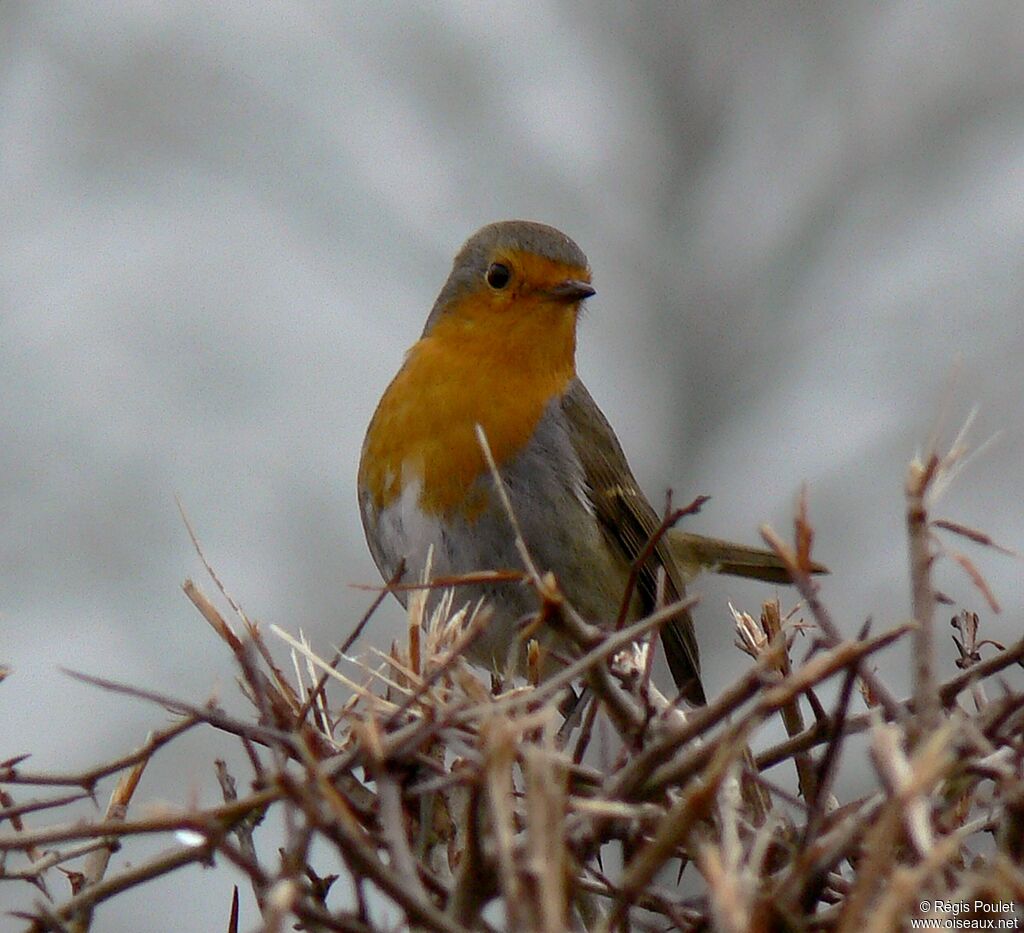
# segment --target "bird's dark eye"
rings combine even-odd
[[[499,263],[492,263],[487,270],[485,277],[488,285],[492,288],[498,290],[503,289],[509,282],[511,278],[511,273],[509,269],[506,265]]]

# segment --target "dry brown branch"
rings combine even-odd
[[[928,525],[928,492],[940,469],[941,459],[933,452],[924,464],[916,460],[909,467],[906,484],[907,514],[906,518],[909,547],[913,614],[918,626],[914,641],[914,693],[919,721],[919,732],[927,732],[938,724],[939,702],[935,684],[934,661],[935,651],[934,614],[936,602],[931,571],[934,555],[933,544]]]
[[[771,601],[756,614],[734,611],[741,644],[754,663],[700,709],[679,708],[652,682],[648,639],[690,601],[660,607],[646,619],[596,626],[563,598],[555,580],[532,565],[520,538],[526,573],[498,574],[536,590],[538,612],[531,627],[552,626],[573,646],[563,669],[537,685],[489,685],[465,664],[465,652],[491,620],[487,607],[459,607],[460,583],[480,582],[481,574],[445,581],[453,590],[440,597],[435,584],[389,582],[340,648],[322,658],[303,640],[274,627],[269,637],[245,615],[199,551],[219,594],[216,603],[189,581],[185,593],[235,664],[249,714],[231,716],[216,704],[78,674],[80,681],[182,716],[131,752],[77,773],[31,772],[20,754],[0,764],[0,885],[35,885],[33,911],[22,915],[27,930],[89,931],[95,906],[192,863],[231,867],[248,879],[256,907],[232,894],[213,929],[369,931],[388,925],[416,931],[708,930],[888,930],[902,928],[924,900],[1004,905],[1024,898],[1024,699],[1008,669],[1024,661],[1024,638],[1004,648],[985,637],[986,620],[965,609],[953,619],[960,669],[939,673],[934,638],[936,554],[951,554],[986,604],[995,602],[978,566],[937,545],[936,528],[995,548],[984,532],[929,517],[926,500],[948,463],[912,470],[907,513],[916,621],[844,638],[811,578],[813,534],[802,498],[792,545],[765,531],[805,601],[806,624]],[[188,730],[208,728],[243,751],[248,773],[230,774],[221,760],[211,764],[224,803],[138,808],[146,765]],[[385,593],[398,588],[414,592],[405,642],[355,664],[347,652]],[[874,657],[899,641],[921,650],[912,696],[902,700],[874,669]],[[837,800],[852,735],[867,733],[872,770],[860,799]],[[115,784],[106,814],[77,820],[69,808],[99,792],[103,781]],[[162,839],[166,852],[121,864],[140,834]],[[261,820],[273,808],[285,841],[271,852],[262,836]],[[351,897],[324,865],[325,856],[352,876]],[[788,737],[766,749],[766,726],[781,720]],[[569,689],[585,692],[568,725],[562,721]],[[806,658],[793,658],[793,643],[814,624]],[[873,708],[860,710],[856,684],[865,684]],[[622,852],[622,870],[608,869],[613,848]]]

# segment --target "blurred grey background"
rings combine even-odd
[[[68,680],[61,665],[197,699],[234,696],[232,663],[179,590],[183,577],[202,574],[174,501],[179,495],[215,567],[252,617],[304,632],[327,653],[371,600],[349,584],[377,582],[355,511],[354,476],[363,432],[377,399],[415,337],[461,241],[482,223],[513,216],[542,220],[569,232],[590,256],[597,290],[582,326],[578,368],[618,433],[651,499],[714,496],[689,528],[755,542],[762,521],[788,534],[796,493],[807,482],[818,556],[834,569],[823,591],[841,627],[852,634],[869,615],[886,627],[909,614],[902,490],[907,461],[939,425],[949,440],[976,405],[975,441],[999,434],[937,505],[940,515],[981,527],[1009,546],[1024,546],[1024,53],[1024,6],[1018,2],[447,3],[5,2],[0,8],[0,657],[15,673],[0,689],[0,759],[31,750],[35,768],[80,768],[136,746],[166,713]],[[98,915],[106,931],[226,929],[231,870],[195,871],[148,887]],[[712,695],[746,665],[733,647],[727,599],[753,611],[773,590],[708,580],[696,617]],[[965,545],[1005,606],[995,618],[951,561],[938,566],[937,584],[981,615],[984,634],[1010,640],[1022,631],[1021,564]],[[231,744],[210,734],[158,759],[139,791],[138,801],[216,800],[209,761]],[[385,645],[402,624],[393,602],[360,646]],[[880,668],[904,685],[907,653],[895,650]],[[943,633],[943,668],[952,669],[953,648]]]

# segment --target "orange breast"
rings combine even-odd
[[[505,306],[492,312],[475,306],[470,314],[449,313],[409,351],[404,365],[386,391],[371,422],[363,448],[359,477],[361,488],[371,493],[378,510],[395,501],[408,481],[420,483],[419,507],[429,514],[445,514],[457,510],[471,518],[483,508],[482,491],[473,483],[487,469],[475,433],[475,424],[482,425],[498,466],[515,456],[532,435],[548,402],[563,394],[574,375],[576,308],[521,299],[515,307]],[[462,300],[479,303],[479,295]]]

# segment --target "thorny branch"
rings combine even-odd
[[[251,714],[235,717],[214,703],[178,698],[153,689],[75,674],[97,687],[174,712],[181,719],[145,739],[136,750],[78,773],[31,771],[22,755],[0,763],[0,885],[34,885],[35,905],[21,916],[28,931],[88,931],[101,905],[149,881],[196,863],[234,866],[252,886],[255,904],[228,903],[211,929],[251,928],[254,911],[266,932],[301,928],[364,933],[385,924],[421,931],[704,929],[889,930],[901,925],[926,899],[985,906],[984,918],[1001,916],[1024,899],[1024,699],[1009,669],[1024,662],[1024,639],[1004,647],[984,638],[984,620],[967,608],[953,620],[960,669],[941,677],[936,665],[936,558],[949,554],[991,609],[994,599],[974,564],[941,545],[938,531],[1002,552],[982,531],[932,516],[934,483],[948,472],[949,460],[935,456],[912,468],[906,492],[914,621],[843,637],[810,574],[812,531],[803,499],[792,545],[764,531],[794,579],[810,623],[767,602],[760,617],[734,612],[751,668],[698,709],[680,708],[651,684],[648,636],[691,602],[662,606],[648,618],[599,627],[581,617],[519,544],[528,573],[504,574],[510,585],[535,587],[541,624],[556,626],[577,649],[563,670],[536,686],[491,688],[464,661],[465,650],[489,622],[487,607],[459,607],[457,583],[429,613],[426,599],[412,599],[408,642],[353,668],[347,653],[369,617],[367,612],[343,647],[321,659],[302,641],[283,635],[296,660],[292,677],[276,664],[271,646],[205,562],[232,621],[190,580],[185,594],[236,661]],[[209,729],[242,748],[249,773],[231,774],[222,760],[210,765],[224,802],[139,810],[139,782],[149,761],[194,729]],[[861,799],[838,801],[838,773],[857,734],[866,735],[875,782]],[[902,641],[914,641],[913,695],[902,700],[874,669],[878,653]],[[120,853],[142,834],[166,841],[164,853],[121,865]],[[111,779],[118,778],[105,813],[83,819],[71,815]],[[279,850],[262,840],[261,820],[275,809],[286,836]],[[563,725],[567,691],[582,684],[588,706]],[[786,739],[768,747],[764,730],[780,719]],[[622,870],[604,869],[612,848],[621,851]],[[810,630],[809,651],[796,660],[793,646]],[[323,866],[344,866],[352,892]],[[868,710],[855,710],[859,683]],[[694,877],[683,895],[678,876]]]

